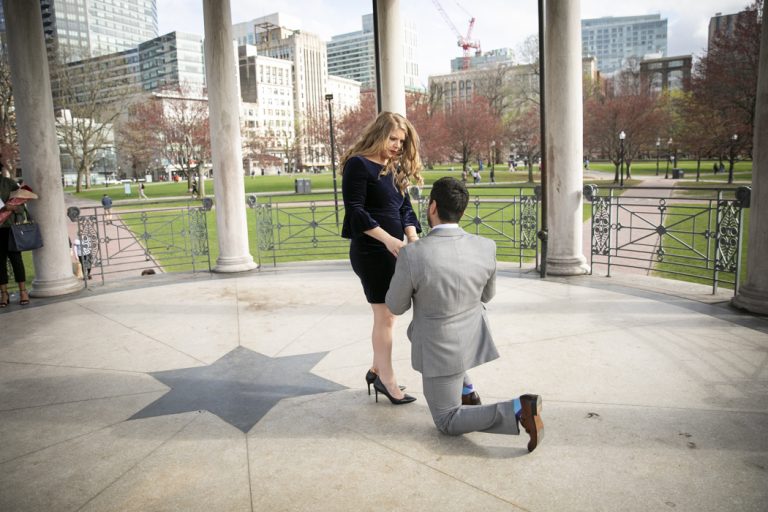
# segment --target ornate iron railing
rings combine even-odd
[[[211,267],[207,223],[207,213],[212,204],[209,199],[203,206],[189,207],[161,207],[137,210],[113,209],[111,214],[106,214],[102,208],[92,207],[83,208],[69,207],[67,214],[71,221],[77,223],[77,233],[85,258],[84,279],[87,284],[89,265],[92,277],[104,280],[109,274],[141,273],[147,271],[154,273],[178,271],[210,271]]]
[[[340,237],[341,225],[337,222],[337,211],[326,193],[303,194],[296,202],[288,195],[252,195],[247,198],[248,205],[254,210],[257,259],[260,264],[317,259],[343,259],[348,257],[349,241]],[[497,244],[497,254],[500,261],[535,262],[538,255],[538,241],[536,236],[539,214],[539,196],[531,187],[488,186],[472,188],[470,202],[460,225],[467,231],[493,239]],[[424,230],[422,237],[429,231],[426,215],[429,187],[411,189],[412,202]],[[343,212],[339,212],[338,218],[343,220]]]
[[[612,268],[620,267],[643,273],[661,275],[694,282],[711,284],[714,294],[721,284],[738,291],[741,268],[742,246],[742,234],[744,230],[744,210],[750,206],[750,187],[734,189],[674,187],[675,195],[671,197],[653,197],[662,189],[668,193],[672,190],[647,187],[634,187],[619,195],[620,188],[607,187],[602,192],[590,184],[584,187],[585,201],[591,202],[591,267],[605,265],[609,277]]]

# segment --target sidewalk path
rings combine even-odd
[[[474,433],[458,437],[442,436],[434,427],[422,393],[420,376],[410,368],[410,348],[406,336],[409,314],[396,321],[393,358],[399,380],[418,401],[397,407],[367,394],[364,376],[370,362],[370,311],[355,275],[346,263],[293,265],[232,276],[165,274],[123,282],[123,290],[100,287],[66,299],[36,300],[28,309],[13,305],[0,314],[0,511],[276,511],[280,510],[391,511],[686,512],[765,512],[768,490],[768,322],[724,307],[621,286],[618,280],[589,277],[541,280],[533,274],[500,264],[496,298],[488,304],[488,315],[501,357],[470,372],[484,402],[491,403],[531,391],[543,395],[544,442],[531,454],[526,451],[527,437]]]

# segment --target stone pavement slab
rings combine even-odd
[[[91,289],[66,298],[36,300],[30,308],[10,308],[0,315],[0,511],[322,510],[697,511],[765,511],[768,499],[768,320],[735,311],[708,296],[706,287],[687,287],[683,298],[654,278],[538,278],[534,273],[502,265],[488,313],[501,358],[470,371],[484,402],[507,399],[529,391],[543,395],[545,438],[534,453],[526,452],[527,437],[476,433],[451,438],[436,431],[423,398],[420,375],[411,369],[406,314],[396,322],[393,356],[398,378],[418,400],[398,408],[368,395],[363,377],[370,363],[371,314],[358,281],[346,262],[297,264],[236,275],[159,275]],[[253,364],[253,379],[247,367],[229,371],[221,364],[243,351],[260,355],[254,360],[296,361],[296,369]],[[218,403],[264,410],[250,429],[218,409]],[[313,382],[327,381],[330,389],[310,394],[301,393],[303,379],[287,370],[309,371]],[[200,394],[215,404],[181,409],[173,408]],[[140,412],[163,398],[166,406],[143,418]],[[154,377],[165,374],[179,377],[168,381]],[[313,368],[299,368],[312,358]]]

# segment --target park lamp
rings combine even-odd
[[[738,139],[738,134],[733,134],[731,138],[734,142],[735,143]]]
[[[661,143],[660,138],[657,137],[656,142],[656,144],[655,142],[657,148],[659,148]]]
[[[623,141],[626,137],[626,135],[624,131],[622,130],[619,134],[619,139]]]

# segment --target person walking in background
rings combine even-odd
[[[9,251],[8,246],[12,223],[16,221],[16,216],[23,213],[24,206],[16,206],[8,204],[11,192],[21,188],[16,181],[3,175],[2,163],[0,166],[0,211],[11,212],[10,216],[0,224],[0,308],[5,308],[9,305],[10,299],[8,288],[9,277],[8,270],[8,261],[10,261],[15,280],[19,288],[19,305],[26,305],[30,303],[29,294],[26,288],[26,274],[21,252]]]
[[[372,344],[373,348],[373,362],[365,377],[369,389],[373,385],[378,402],[378,393],[382,393],[394,404],[412,403],[416,398],[403,393],[397,382],[392,365],[392,344],[394,317],[384,302],[399,251],[406,245],[404,238],[410,243],[417,241],[421,227],[411,205],[407,191],[409,184],[422,182],[420,172],[422,165],[418,152],[419,138],[411,123],[398,113],[382,112],[366,127],[358,140],[342,157],[342,191],[345,213],[341,236],[351,239],[349,255],[353,270],[360,279],[367,300],[370,304],[373,314]]]
[[[113,202],[111,198],[108,194],[103,194],[101,201],[101,203],[105,211],[104,215],[106,221],[111,222],[112,217],[112,213],[111,211]]]
[[[88,279],[92,279],[91,273],[92,265],[92,250],[90,240],[87,236],[82,241],[79,237],[74,239],[73,245],[76,254],[81,264],[84,276]]]
[[[528,450],[533,451],[542,439],[541,398],[537,395],[525,394],[516,399],[485,405],[462,405],[462,396],[472,385],[465,371],[499,357],[492,337],[484,304],[495,296],[496,246],[492,240],[466,233],[458,224],[468,204],[469,196],[465,185],[450,177],[442,177],[434,183],[430,194],[427,216],[431,230],[420,242],[401,248],[397,261],[396,269],[386,296],[386,304],[395,315],[404,314],[413,304],[413,318],[407,332],[412,345],[411,356],[413,368],[422,373],[423,391],[434,422],[440,432],[451,436],[475,431],[518,435],[520,423],[530,436]]]
[[[140,199],[148,199],[148,198],[145,193],[145,186],[144,182],[141,182],[139,186],[139,195]]]

